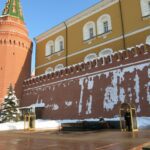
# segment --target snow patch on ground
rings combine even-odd
[[[99,118],[92,118],[88,119],[80,120],[76,119],[72,120],[67,119],[69,120],[40,120],[40,119],[35,121],[35,126],[36,130],[41,129],[39,130],[54,129],[59,129],[62,123],[74,123],[84,121],[99,121]],[[0,123],[0,131],[13,130],[23,130],[24,128],[24,121],[19,121],[21,122],[14,122],[4,123]],[[139,130],[140,129],[150,129],[150,117],[137,117],[137,122]],[[104,118],[105,121],[119,121],[119,117],[115,117],[117,118]]]

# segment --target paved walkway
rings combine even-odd
[[[98,130],[100,131],[95,131],[73,132],[68,132],[48,131],[44,131],[42,132],[38,131],[32,132],[28,131],[26,132],[22,131],[0,132],[0,150],[142,150],[143,144],[150,144],[150,130],[145,130],[133,133],[127,132],[114,131],[110,131],[106,130],[107,131]]]

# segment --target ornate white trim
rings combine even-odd
[[[136,34],[150,29],[150,26],[146,26],[145,28],[139,29],[129,33],[125,34],[125,38]]]
[[[87,55],[86,55],[84,59],[84,61],[85,63],[89,61],[92,61],[97,58],[97,57],[96,53],[91,53]]]

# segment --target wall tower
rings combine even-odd
[[[25,25],[21,7],[20,2],[20,0],[7,0],[6,4],[1,16],[0,17],[0,104],[3,100],[3,96],[4,97],[6,93],[10,83],[12,84],[15,89],[17,97],[21,100],[22,90],[22,81],[30,76],[31,61],[32,47],[32,42],[29,38],[27,29]]]

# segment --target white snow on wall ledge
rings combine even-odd
[[[44,107],[48,109],[49,107],[50,109],[55,111],[59,109],[59,106],[56,104],[48,104]]]
[[[91,108],[92,110],[92,95],[90,95],[87,101],[86,106],[87,107],[86,114],[91,114],[92,112]]]
[[[72,101],[65,101],[65,105],[68,107],[72,105]]]

